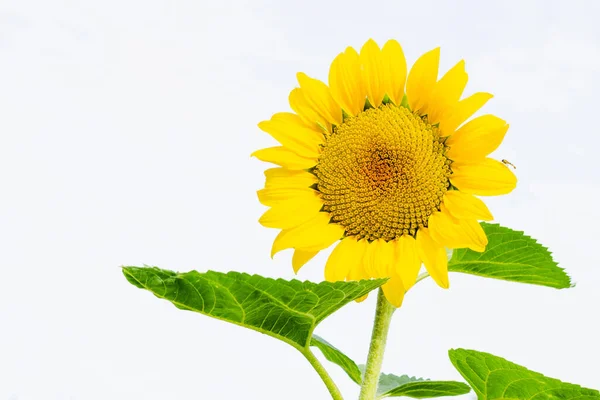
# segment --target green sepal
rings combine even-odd
[[[407,108],[407,109],[413,111],[410,108],[408,101],[408,98],[406,94],[405,93],[400,104],[400,106]]]

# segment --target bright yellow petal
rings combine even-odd
[[[465,64],[462,59],[442,77],[436,84],[433,91],[432,98],[428,106],[428,121],[433,124],[439,122],[448,115],[452,115],[453,111],[457,106],[468,80],[468,76],[465,70]]]
[[[307,126],[298,115],[291,113],[277,113],[268,121],[264,121],[258,124],[259,128],[269,134],[285,147],[301,156],[309,158],[315,158],[319,156],[320,152],[320,146],[324,141],[324,137],[322,133],[318,131],[316,127],[312,129]]]
[[[458,161],[481,161],[501,144],[508,129],[509,125],[503,120],[493,115],[488,114],[474,119],[470,121],[449,137],[445,144],[450,147],[447,153],[449,158]]]
[[[347,281],[357,281],[369,279],[372,277],[365,271],[364,264],[364,258],[367,251],[369,245],[367,241],[363,239],[357,242],[356,257],[355,261],[351,266],[351,268],[346,278]],[[367,294],[355,300],[358,304],[363,301],[369,296]]]
[[[308,251],[299,249],[295,249],[293,255],[292,260],[292,264],[295,274],[309,261],[319,253],[319,251]]]
[[[383,239],[378,239],[368,244],[364,259],[364,266],[365,270],[370,277],[379,278],[389,277],[395,269],[393,267],[395,259],[394,246],[392,242],[387,242]]]
[[[350,268],[346,277],[346,281],[355,281],[369,279],[371,278],[366,271],[364,267],[365,265],[364,260],[369,244],[366,240],[363,239],[356,242],[356,245],[353,249],[353,254],[356,256],[350,264]],[[366,296],[360,300],[361,302]],[[345,240],[349,238],[343,239]]]
[[[387,300],[398,309],[401,306],[405,295],[406,290],[403,284],[403,282],[399,275],[395,274],[381,287],[384,293]]]
[[[435,212],[429,217],[428,224],[428,230],[431,238],[439,245],[448,248],[461,248],[466,247],[466,240],[462,235],[463,233],[459,226],[454,222],[450,216],[442,212]]]
[[[429,218],[428,224],[430,236],[434,241],[443,246],[449,248],[462,248],[467,247],[475,251],[482,252],[487,244],[487,238],[481,229],[481,233],[468,221],[473,221],[479,225],[475,220],[465,219],[456,219],[449,215],[443,207],[441,212],[434,212]]]
[[[438,47],[426,53],[419,58],[412,67],[408,76],[406,87],[406,92],[411,110],[416,111],[421,111],[426,110],[429,101],[434,89],[437,80],[439,64],[440,49]]]
[[[439,130],[442,136],[447,136],[453,134],[459,126],[477,111],[494,96],[493,95],[485,92],[478,92],[458,102],[457,106],[454,108],[452,113],[443,117],[440,121],[439,126]]]
[[[384,82],[385,86],[384,90],[392,102],[397,105],[401,104],[404,94],[404,90],[407,72],[407,68],[405,56],[401,46],[396,40],[389,40],[383,47],[382,51]]]
[[[317,162],[316,158],[311,159],[302,157],[296,153],[282,146],[267,148],[255,151],[252,155],[262,161],[268,162],[279,165],[290,170],[299,170],[308,169],[316,165]]]
[[[317,113],[327,120],[329,123],[339,125],[342,121],[342,113],[340,105],[332,97],[328,87],[324,83],[319,80],[308,77],[305,73],[297,73],[297,78],[306,100]]]
[[[345,280],[352,270],[356,270],[358,266],[362,263],[365,248],[363,243],[358,243],[354,237],[346,237],[336,246],[330,255],[326,263],[324,272],[326,280],[332,282]]]
[[[386,297],[395,307],[400,307],[406,290],[402,280],[396,270],[397,258],[396,245],[394,241],[387,242],[383,239],[379,239],[368,244],[368,248],[365,254],[364,259],[365,270],[369,277],[380,278],[390,278],[382,287]]]
[[[363,262],[364,269],[369,278],[379,277],[379,271],[377,271],[375,267],[376,265],[375,258],[378,248],[379,242],[380,241],[376,240],[371,242],[367,242],[362,262]]]
[[[460,219],[459,222],[465,232],[470,238],[471,243],[479,243],[476,247],[469,246],[472,250],[482,252],[484,251],[488,243],[488,239],[479,222],[473,219]]]
[[[277,253],[282,250],[290,248],[307,248],[315,251],[324,249],[328,247],[336,241],[342,238],[344,232],[344,228],[337,224],[333,224],[329,223],[330,218],[329,214],[319,211],[315,217],[301,225],[288,229],[282,230],[275,239],[272,248],[271,255],[272,257]]]
[[[448,288],[449,284],[447,262],[447,256],[444,247],[439,245],[431,238],[427,228],[418,228],[416,239],[417,250],[419,257],[423,262],[429,274],[440,287],[444,288]]]
[[[355,116],[362,112],[365,104],[366,96],[366,90],[363,82],[361,66],[359,55],[352,47],[348,47],[345,52],[339,54],[333,61],[329,71],[329,85],[331,94],[335,101],[350,115]]]
[[[402,280],[404,287],[408,290],[413,286],[415,282],[421,267],[421,261],[418,256],[415,238],[409,235],[402,235],[395,243],[397,258],[396,267],[396,271]]]
[[[276,204],[264,213],[259,220],[260,224],[266,227],[284,229],[289,229],[304,223],[315,217],[320,211],[323,205],[321,199],[315,191],[311,192],[308,191],[300,196],[290,198],[285,201]]]
[[[314,192],[313,189],[304,187],[300,188],[290,187],[278,187],[276,188],[265,188],[257,191],[258,200],[262,204],[269,207],[279,203],[284,202],[291,198],[298,197]]]
[[[307,99],[304,91],[300,88],[295,88],[290,92],[289,101],[291,107],[300,117],[304,123],[312,128],[319,128],[329,133],[332,131],[331,123],[316,110]]]
[[[472,194],[479,195],[500,195],[510,193],[516,186],[517,178],[507,166],[500,162],[491,158],[487,158],[482,161],[477,163],[470,163],[454,162],[451,166],[453,173],[450,178],[452,184],[461,191]]]
[[[365,83],[367,94],[369,101],[373,107],[379,107],[381,104],[385,94],[384,78],[383,73],[383,61],[380,48],[373,39],[369,39],[363,46],[360,52],[360,58],[363,68],[363,80]]]
[[[278,188],[308,188],[317,182],[316,176],[308,172],[299,170],[291,170],[284,168],[271,168],[264,171],[266,179],[265,184],[265,188],[273,189]]]
[[[451,190],[446,192],[443,199],[443,203],[451,215],[459,219],[469,219],[489,221],[493,220],[493,216],[484,202],[480,199],[470,194],[455,190]]]

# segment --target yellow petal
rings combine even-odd
[[[445,144],[450,147],[447,153],[449,158],[458,161],[481,161],[501,144],[508,129],[509,125],[503,120],[493,115],[487,115],[481,116],[470,121],[449,137]]]
[[[451,115],[454,109],[455,109],[467,83],[468,76],[465,70],[465,62],[461,60],[442,77],[435,85],[430,103],[428,105],[428,121],[431,123],[438,123],[447,115]]]
[[[407,72],[406,60],[402,48],[398,42],[394,40],[389,40],[383,47],[382,52],[384,83],[384,90],[392,102],[397,105],[401,104],[404,94],[404,90]]]
[[[375,268],[376,265],[375,260],[375,256],[377,252],[379,241],[376,240],[371,242],[367,242],[363,260],[362,260],[365,272],[371,278],[378,277],[379,275],[378,271]]]
[[[391,276],[395,259],[394,246],[392,242],[387,242],[383,239],[377,239],[367,245],[367,250],[364,259],[364,266],[365,270],[370,277],[378,278],[382,278]]]
[[[487,158],[482,161],[477,163],[470,163],[454,162],[451,166],[453,172],[450,178],[452,184],[461,191],[472,194],[481,195],[500,195],[510,193],[516,186],[517,178],[507,166],[500,162],[491,158]]]
[[[369,39],[362,48],[360,54],[360,58],[363,68],[363,80],[365,83],[368,99],[373,107],[377,107],[381,105],[385,92],[383,70],[383,62],[380,48],[373,39]]]
[[[443,246],[449,248],[462,248],[467,247],[475,251],[482,252],[487,244],[487,238],[481,229],[481,233],[468,221],[473,221],[479,225],[475,220],[463,219],[456,219],[450,216],[443,207],[441,212],[434,212],[429,218],[428,223],[430,236],[434,241]]]
[[[316,158],[311,159],[302,157],[296,153],[282,146],[268,148],[255,151],[252,155],[262,161],[268,162],[279,165],[290,170],[299,170],[308,169],[316,165],[317,161]]]
[[[331,95],[328,87],[324,83],[319,80],[308,77],[305,73],[297,73],[297,78],[306,100],[316,112],[324,118],[330,123],[338,125],[342,123],[342,112],[340,107]]]
[[[272,257],[277,253],[282,250],[290,248],[309,248],[314,251],[324,249],[328,247],[343,236],[344,228],[337,224],[333,224],[329,223],[330,217],[328,213],[318,212],[315,217],[301,225],[289,229],[285,229],[280,232],[275,239],[272,248],[271,255]]]
[[[356,247],[352,250],[355,256],[354,260],[350,263],[350,268],[346,277],[346,281],[355,281],[369,279],[371,278],[366,271],[364,267],[364,260],[369,244],[366,240],[363,239],[356,242]],[[345,240],[349,238],[343,239]]]
[[[480,199],[470,194],[455,190],[451,190],[446,192],[443,199],[443,203],[451,215],[459,219],[469,219],[489,221],[493,220],[493,216],[484,202]]]
[[[300,117],[306,125],[314,129],[318,128],[331,133],[331,123],[316,110],[307,99],[304,91],[300,88],[295,88],[290,92],[289,101],[291,107]]]
[[[271,188],[273,187],[262,189],[257,191],[257,195],[260,203],[266,206],[272,206],[279,203],[284,202],[291,198],[300,197],[305,195],[308,193],[313,193],[315,190],[305,187],[300,188],[294,187],[281,187]]]
[[[356,270],[358,266],[362,263],[365,248],[363,243],[358,243],[354,237],[346,237],[334,248],[327,261],[325,267],[325,279],[330,282],[341,281],[345,280],[352,270]]]
[[[335,101],[350,115],[355,116],[362,112],[365,104],[366,96],[366,90],[363,82],[360,59],[358,53],[352,47],[348,47],[345,52],[339,54],[333,61],[329,71],[329,85],[331,94]]]
[[[356,259],[357,262],[354,262],[351,266],[351,268],[346,278],[347,281],[357,281],[369,279],[371,278],[365,270],[364,265],[364,257],[366,252],[369,245],[367,241],[363,239],[357,242]],[[354,300],[359,303],[365,300],[368,296],[368,294]]]
[[[397,258],[396,271],[402,280],[404,287],[408,290],[413,286],[415,282],[421,267],[421,261],[418,256],[415,239],[409,235],[402,235],[395,243]]]
[[[485,92],[478,92],[458,102],[457,106],[453,109],[452,113],[443,117],[440,121],[439,126],[439,130],[442,136],[446,136],[450,135],[465,121],[483,106],[489,100],[493,97],[493,95]]]
[[[319,251],[308,251],[299,249],[295,249],[293,255],[292,260],[292,264],[295,274],[309,261],[315,256],[317,255]]]
[[[440,287],[448,289],[449,285],[447,263],[447,256],[444,247],[439,245],[431,238],[427,228],[421,228],[417,231],[416,240],[417,250],[419,257],[423,262],[429,274]]]
[[[433,92],[437,80],[439,64],[440,49],[438,47],[426,53],[419,58],[412,67],[408,76],[406,87],[406,92],[411,110],[416,111],[426,111],[428,103]]]
[[[265,188],[287,188],[291,187],[296,188],[308,188],[317,182],[316,176],[308,172],[299,170],[292,170],[284,168],[271,168],[264,171],[266,179],[265,184]]]
[[[430,236],[438,245],[449,248],[459,248],[468,247],[465,245],[466,240],[462,235],[462,231],[460,228],[450,216],[441,212],[435,212],[429,217],[428,224],[428,229]]]
[[[406,290],[404,286],[401,278],[396,273],[381,287],[388,301],[397,308],[401,306],[403,301]]]
[[[312,129],[307,126],[298,115],[290,113],[277,113],[268,121],[264,121],[258,124],[259,128],[269,134],[285,147],[301,156],[309,158],[315,158],[319,156],[320,152],[320,146],[324,141],[324,137],[322,133],[317,130],[316,126]]]
[[[488,243],[488,239],[479,222],[473,219],[460,219],[459,222],[466,234],[469,235],[471,243],[478,243],[478,246],[475,247],[469,246],[472,250],[482,252],[484,251]]]
[[[308,191],[300,196],[290,198],[285,201],[276,204],[264,213],[259,220],[260,224],[266,227],[284,229],[289,229],[304,223],[315,217],[320,211],[323,205],[322,201],[316,192],[311,193]]]

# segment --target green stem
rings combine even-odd
[[[360,394],[359,400],[371,400],[375,399],[386,343],[388,333],[391,320],[395,307],[389,303],[381,289],[379,289],[377,303],[375,319],[372,334],[370,346],[363,383]]]
[[[305,349],[302,353],[313,367],[319,375],[322,380],[325,384],[331,395],[333,400],[343,400],[342,395],[338,388],[323,366],[315,356],[309,349]]]

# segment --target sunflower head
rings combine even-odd
[[[392,39],[381,48],[371,39],[357,53],[351,46],[333,60],[329,73],[329,86],[302,73],[298,74],[299,87],[292,90],[289,99],[293,113],[279,113],[258,125],[282,145],[254,152],[255,157],[280,166],[266,171],[265,188],[258,191],[259,200],[270,208],[259,220],[264,226],[281,229],[273,244],[272,255],[283,249],[294,248],[292,263],[296,272],[320,251],[338,242],[328,259],[325,268],[325,279],[332,281],[389,277],[383,289],[387,299],[399,308],[407,290],[414,284],[422,264],[439,286],[449,287],[446,249],[461,248],[483,251],[488,241],[478,221],[493,219],[488,207],[475,195],[500,195],[513,191],[517,179],[506,165],[487,156],[499,146],[508,128],[505,121],[492,115],[485,115],[466,121],[493,96],[480,92],[461,99],[467,80],[464,63],[460,61],[438,80],[439,48],[429,51],[419,58],[408,73],[402,47]]]

